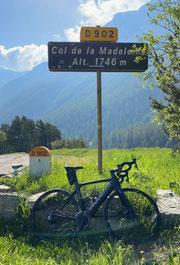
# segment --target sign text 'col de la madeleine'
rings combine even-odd
[[[106,72],[142,72],[148,69],[148,57],[144,58],[138,63],[135,62],[135,58],[137,54],[130,52],[133,50],[133,46],[136,45],[137,48],[143,48],[145,44],[143,43],[130,43],[96,42],[48,42],[48,57],[49,67],[50,71],[95,71],[100,70]]]

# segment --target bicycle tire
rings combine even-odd
[[[128,209],[131,207],[126,206],[120,197],[117,192],[113,193],[107,200],[104,210],[104,217],[110,233],[117,238],[128,244],[138,244],[146,242],[154,238],[158,233],[160,222],[160,214],[157,206],[153,199],[148,195],[144,192],[137,189],[130,188],[121,189],[130,203],[130,204],[133,209],[133,215],[132,213],[132,209]],[[134,215],[134,212],[136,217],[130,217]]]
[[[75,229],[76,231],[75,222],[75,217],[78,208],[77,203],[74,197],[68,202],[64,201],[69,197],[70,193],[64,190],[58,189],[54,189],[46,192],[39,197],[36,201],[32,209],[32,223],[33,229],[36,235],[42,239],[51,240],[58,240],[75,235]]]

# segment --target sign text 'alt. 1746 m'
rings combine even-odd
[[[132,53],[133,47],[135,44],[137,48],[143,48],[145,44],[141,43],[116,43],[94,42],[48,42],[48,57],[49,67],[50,71],[95,71],[100,70],[106,72],[113,72],[111,71],[120,72],[142,72],[148,69],[148,58],[143,58],[139,63],[135,62],[135,58],[137,54]]]

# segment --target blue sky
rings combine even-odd
[[[83,26],[93,26],[100,25],[102,26],[112,20],[114,14],[131,10],[137,10],[144,4],[148,2],[148,0],[5,0],[7,1],[1,0],[0,19],[0,68],[18,71],[30,70],[35,66],[47,60],[47,41],[80,41],[80,28]]]

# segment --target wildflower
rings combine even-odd
[[[141,260],[141,262],[144,262],[145,260],[146,259],[142,257]]]

